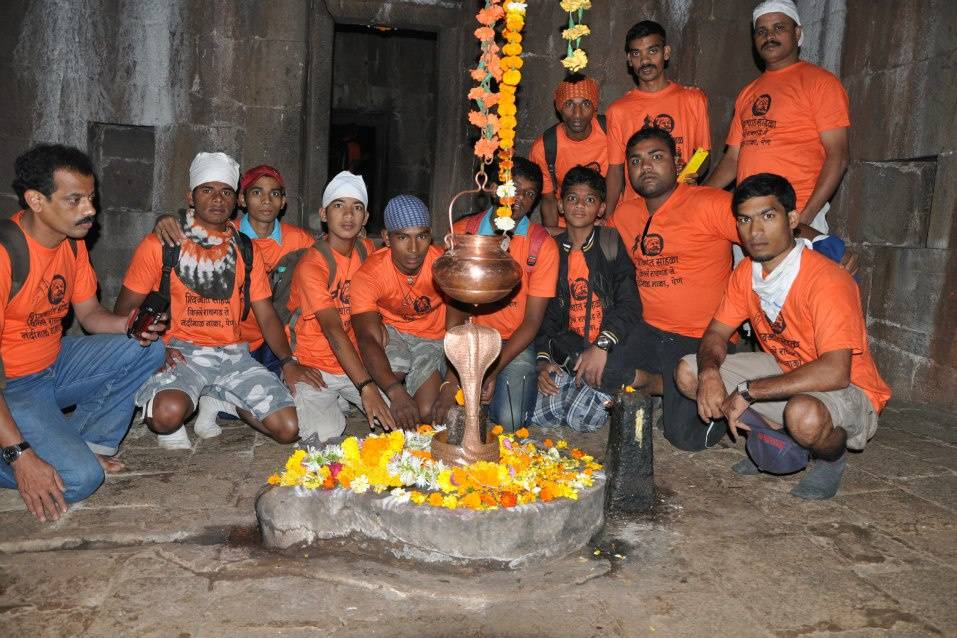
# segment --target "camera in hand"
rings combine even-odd
[[[127,331],[127,335],[132,338],[140,338],[143,333],[148,331],[148,328],[159,321],[160,317],[166,313],[169,307],[169,299],[156,292],[151,292],[143,302],[130,322]]]

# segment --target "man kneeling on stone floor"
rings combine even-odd
[[[386,246],[369,256],[353,276],[351,288],[351,304],[352,322],[363,362],[371,377],[390,401],[390,410],[395,427],[411,430],[421,423],[431,421],[432,406],[439,391],[445,358],[443,346],[446,318],[446,305],[432,279],[432,264],[444,253],[441,248],[432,245],[431,216],[424,202],[411,195],[398,195],[390,200],[385,207],[383,236]],[[390,424],[382,422],[383,427],[390,429]]]
[[[112,458],[128,429],[134,408],[133,396],[139,386],[163,364],[164,348],[157,335],[165,328],[162,316],[127,338],[129,315],[109,313],[96,299],[97,281],[83,240],[95,222],[95,182],[91,160],[78,149],[57,145],[39,145],[16,158],[14,188],[23,209],[0,223],[0,355],[2,359],[0,393],[0,486],[18,489],[28,509],[41,521],[57,520],[67,504],[88,498],[104,481],[104,472],[118,472],[123,466]],[[71,306],[80,325],[93,336],[62,336],[62,322]],[[74,410],[67,416],[61,410],[73,406]]]
[[[740,429],[748,431],[748,456],[732,468],[739,474],[773,473],[782,475],[803,469],[812,457],[815,461],[791,494],[804,499],[826,499],[836,495],[847,460],[846,449],[861,450],[876,431],[879,413],[892,394],[879,375],[869,349],[858,288],[849,274],[837,263],[810,249],[807,240],[795,239],[793,232],[799,222],[794,189],[783,177],[765,173],[746,178],[734,191],[732,207],[742,245],[750,256],[738,265],[697,353],[683,358],[676,370],[677,385],[686,396],[696,399],[701,420],[725,418],[733,435]],[[745,321],[749,321],[765,353],[727,354],[728,337]]]
[[[240,334],[240,325],[250,310],[255,315],[267,344],[281,361],[284,382],[292,389],[298,381],[318,386],[322,383],[319,372],[300,365],[292,355],[284,327],[273,306],[262,255],[255,250],[250,240],[228,222],[236,206],[239,165],[224,153],[198,153],[189,169],[188,209],[183,228],[187,239],[176,249],[165,249],[156,235],[149,233],[136,249],[115,308],[121,313],[140,306],[152,291],[170,301],[171,327],[166,336],[168,348],[167,367],[153,376],[137,393],[137,404],[143,406],[146,424],[160,435],[160,446],[174,449],[189,448],[190,442],[182,425],[197,407],[200,395],[206,393],[237,406],[240,417],[256,429],[281,443],[293,443],[298,437],[298,421],[293,398],[281,380],[252,358]]]
[[[567,172],[560,186],[559,209],[567,223],[566,231],[555,238],[559,248],[559,272],[556,296],[549,300],[544,320],[535,343],[538,363],[538,396],[532,422],[543,427],[567,426],[577,431],[595,431],[604,425],[608,417],[607,409],[616,391],[633,381],[635,374],[634,353],[630,352],[630,338],[641,315],[641,306],[635,280],[635,268],[617,229],[594,226],[604,214],[606,190],[604,177],[591,168],[576,165]]]

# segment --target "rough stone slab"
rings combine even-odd
[[[385,542],[396,557],[438,563],[462,563],[470,561],[485,561],[512,567],[567,554],[582,547],[603,525],[604,480],[596,480],[593,486],[580,491],[578,500],[557,499],[548,503],[536,503],[513,508],[488,511],[452,510],[405,504],[385,505],[383,495],[358,495],[346,490],[316,491],[299,495],[295,488],[271,487],[258,499],[256,507],[265,545],[276,549],[346,537],[354,534]]]

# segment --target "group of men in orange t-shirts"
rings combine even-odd
[[[792,0],[766,0],[753,13],[754,44],[767,69],[739,94],[724,156],[711,173],[707,161],[682,181],[678,176],[696,148],[711,149],[707,105],[703,91],[668,81],[666,67],[672,53],[661,25],[644,20],[626,35],[626,59],[638,85],[598,116],[599,86],[589,78],[574,74],[558,85],[554,105],[562,121],[533,142],[530,159],[514,158],[514,222],[508,252],[522,268],[516,291],[494,305],[462,307],[447,299],[432,281],[432,265],[443,251],[432,244],[432,214],[418,197],[402,194],[388,201],[379,250],[365,236],[368,196],[363,178],[343,170],[326,185],[319,214],[325,232],[319,236],[278,220],[287,202],[283,176],[266,164],[244,171],[224,153],[199,153],[190,165],[186,215],[161,217],[136,249],[112,313],[95,301],[96,280],[82,241],[94,220],[93,166],[81,152],[61,146],[37,146],[17,159],[15,183],[23,210],[0,229],[0,323],[4,386],[0,398],[0,485],[17,489],[41,521],[94,491],[106,472],[120,469],[114,456],[137,404],[164,448],[191,446],[184,424],[196,410],[195,434],[203,439],[218,436],[217,412],[234,414],[278,442],[319,441],[342,434],[348,403],[362,409],[371,427],[413,428],[423,421],[444,423],[454,403],[459,380],[443,354],[445,330],[470,319],[502,334],[503,348],[482,386],[491,420],[513,430],[529,424],[590,430],[603,425],[614,392],[624,384],[662,398],[664,436],[681,450],[705,450],[726,434],[748,429],[747,457],[733,467],[738,473],[788,473],[813,464],[793,493],[803,498],[828,498],[837,492],[849,449],[862,449],[877,427],[877,415],[891,395],[869,354],[860,301],[852,276],[836,262],[842,248],[827,236],[824,216],[847,162],[848,98],[835,76],[798,58],[802,27]],[[494,207],[456,221],[455,233],[496,234]],[[62,338],[61,321],[71,306],[87,332],[121,334]],[[748,321],[764,354],[742,349],[735,329]],[[734,245],[748,254],[732,272]],[[544,225],[528,219],[540,200]]]

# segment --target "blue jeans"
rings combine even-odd
[[[165,361],[165,346],[160,340],[145,348],[123,335],[64,336],[59,354],[53,365],[39,372],[7,381],[3,396],[21,434],[38,456],[56,469],[65,485],[65,501],[72,502],[83,500],[95,491],[103,481],[104,473],[94,453],[109,455],[115,454],[129,427],[134,407],[134,393]],[[17,488],[12,467],[0,461],[0,487]],[[64,415],[62,409],[75,405],[72,414]]]
[[[498,375],[493,396],[488,409],[492,424],[500,424],[508,432],[528,425],[534,410],[537,393],[537,374],[535,352],[533,346],[529,347],[517,355]]]
[[[268,370],[281,378],[282,374],[282,368],[280,359],[274,353],[265,341],[260,347],[250,353],[254,360],[260,363]]]

